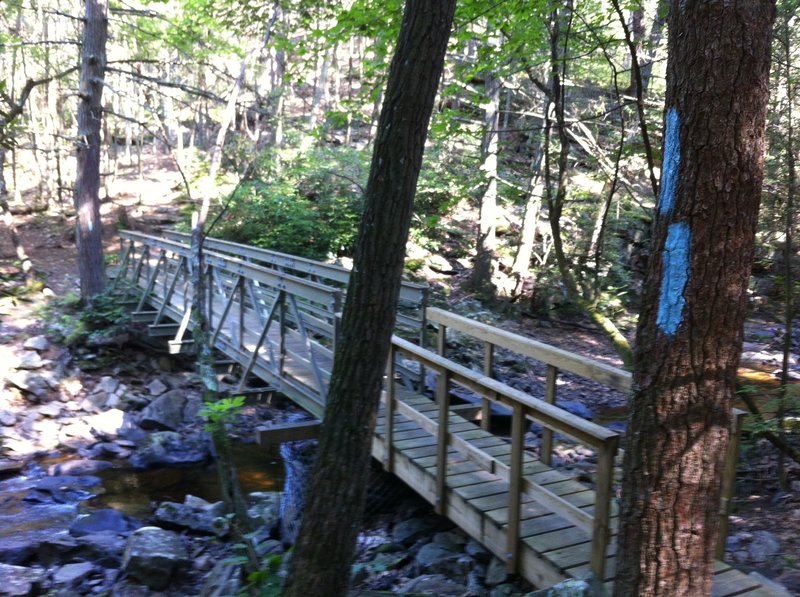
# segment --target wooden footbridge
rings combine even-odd
[[[592,573],[610,585],[614,578],[616,545],[615,460],[618,456],[618,434],[557,407],[557,389],[562,371],[627,392],[632,381],[628,372],[429,306],[425,286],[404,282],[398,306],[397,334],[393,337],[382,404],[371,452],[374,457],[496,556],[537,587],[547,587],[569,577],[582,578]],[[208,316],[214,348],[242,371],[236,391],[264,384],[286,395],[316,417],[322,419],[348,274],[345,268],[210,238],[205,246]],[[121,258],[114,277],[117,288],[136,298],[133,319],[147,324],[152,335],[168,337],[171,349],[176,352],[192,343],[188,327],[192,293],[190,281],[190,249],[186,235],[166,232],[163,238],[123,231]],[[547,365],[543,396],[532,396],[493,379],[494,357],[500,351],[520,359],[531,358]],[[554,433],[565,436],[593,451],[595,467],[590,485],[578,481],[573,474],[552,466]],[[774,594],[750,577],[719,561],[715,569],[714,597]],[[474,371],[447,358],[448,333],[483,349],[483,371]],[[734,488],[736,445],[730,451],[719,518],[723,531],[717,556],[723,556],[729,503]],[[510,434],[499,436],[490,432],[491,419],[500,410],[510,416]],[[542,426],[542,438],[537,450],[525,444],[531,422]],[[433,351],[425,347],[425,330],[435,325],[437,332]],[[461,405],[453,398],[455,394],[475,398]]]

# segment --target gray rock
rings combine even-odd
[[[144,408],[140,416],[139,424],[143,429],[152,430],[176,430],[187,422],[192,422],[196,417],[197,413],[201,407],[198,396],[188,393],[184,390],[177,388],[161,395]]]
[[[211,534],[221,537],[226,535],[230,529],[226,518],[215,516],[203,510],[199,510],[187,505],[173,502],[165,502],[160,505],[155,514],[155,518],[159,522],[203,533]]]
[[[143,527],[132,534],[129,538],[123,557],[123,568],[128,575],[155,590],[163,590],[190,565],[190,560],[187,552],[179,536],[175,533],[155,527]]]
[[[409,545],[422,535],[431,531],[431,523],[425,519],[419,518],[412,518],[400,522],[395,525],[392,534],[393,541]]]
[[[584,580],[572,579],[568,579],[551,587],[529,593],[524,597],[596,597],[596,593],[593,592],[589,583]]]
[[[82,556],[100,565],[111,568],[119,566],[121,562],[123,553],[126,545],[126,539],[119,534],[112,531],[102,531],[104,532],[91,533],[75,538],[75,540],[80,547],[80,552]]]
[[[38,407],[37,411],[40,415],[48,417],[55,418],[59,416],[61,412],[61,405],[57,402],[49,402]]]
[[[28,350],[33,350],[41,352],[47,350],[50,346],[49,342],[45,336],[41,335],[37,335],[29,338],[24,342],[23,347]]]
[[[33,395],[37,398],[44,397],[49,390],[49,385],[44,377],[40,375],[32,373],[29,371],[17,371],[8,376],[7,381],[12,385],[23,391]]]
[[[87,562],[82,562],[78,563],[73,563],[62,566],[55,571],[53,575],[53,584],[58,587],[74,588],[91,575],[95,568],[94,564]]]
[[[120,385],[120,382],[115,378],[111,376],[103,376],[100,381],[95,388],[95,393],[99,390],[107,394],[112,394],[116,392]]]
[[[428,543],[421,548],[415,557],[415,562],[419,567],[422,572],[432,574],[443,574],[451,578],[462,575],[468,571],[462,569],[460,560],[462,556],[462,552],[452,550],[436,543]]]
[[[17,420],[16,414],[9,410],[0,410],[0,425],[7,426],[12,426],[16,424]]]
[[[40,568],[31,568],[4,564],[0,563],[0,587],[4,590],[2,594],[11,597],[34,595],[38,594],[46,575],[46,571]]]
[[[201,498],[190,494],[187,494],[184,499],[184,505],[209,514],[213,516],[225,516],[225,505],[223,501],[219,501],[212,503]],[[259,492],[255,495],[261,495]],[[255,494],[250,494],[251,497]]]
[[[94,434],[104,438],[113,438],[120,435],[126,435],[128,431],[136,427],[135,418],[130,414],[118,409],[111,409],[101,413],[85,417],[84,421],[90,428]]]
[[[52,476],[61,475],[70,475],[72,476],[87,475],[101,471],[113,467],[112,462],[97,460],[77,459],[79,460],[68,460],[48,467],[48,474]]]
[[[490,560],[491,556],[490,552],[481,544],[473,539],[469,539],[465,547],[465,552],[477,561],[484,563],[486,563]]]
[[[424,575],[410,580],[400,585],[397,590],[400,593],[409,593],[424,594],[440,596],[460,596],[464,594],[467,589],[464,585],[454,581],[441,574],[435,574],[433,575]]]
[[[256,520],[258,524],[271,528],[277,524],[280,518],[280,514],[281,492],[255,492],[248,495],[253,503],[248,512],[251,518]]]
[[[760,530],[753,533],[753,538],[748,548],[748,555],[753,562],[760,563],[766,562],[770,557],[780,553],[780,543],[775,535],[767,531]]]
[[[467,538],[462,534],[455,531],[447,531],[445,532],[439,532],[435,534],[432,541],[437,544],[442,546],[447,549],[454,551],[460,551],[467,542]]]
[[[16,367],[18,369],[31,370],[40,369],[45,365],[45,361],[41,357],[38,352],[31,350],[25,350],[19,356],[19,361]]]
[[[505,582],[508,576],[507,566],[496,557],[493,556],[487,568],[485,582],[486,585],[492,587],[499,585]]]
[[[160,379],[156,378],[149,383],[146,387],[149,392],[152,396],[159,396],[165,392],[169,389],[167,385]]]
[[[122,534],[126,534],[134,529],[136,525],[121,513],[112,509],[99,509],[75,521],[69,529],[70,534],[77,537],[104,532],[112,532]]]
[[[572,401],[559,401],[557,404],[558,407],[584,419],[591,420],[593,417],[593,412],[587,407],[580,402]]]
[[[171,431],[164,431],[150,434],[137,449],[130,459],[131,465],[137,468],[147,468],[155,466],[180,466],[191,465],[205,462],[210,456],[210,449],[209,442],[205,436],[197,435],[183,437],[179,434]]]

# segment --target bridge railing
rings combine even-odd
[[[327,263],[270,250],[246,245],[208,236],[203,245],[209,250],[222,254],[229,254],[265,267],[293,275],[307,277],[313,281],[345,291],[350,277],[350,270],[339,265]],[[426,324],[425,315],[428,301],[429,287],[425,285],[403,280],[401,284],[396,325],[406,329],[421,340],[421,334]],[[178,231],[164,231],[163,236],[184,243],[189,243],[189,235]]]
[[[439,416],[434,420],[397,398],[395,384],[389,383],[384,397],[386,426],[384,438],[384,448],[389,469],[392,461],[394,414],[399,413],[437,437],[436,492],[436,509],[443,514],[447,512],[447,452],[453,448],[488,471],[509,483],[507,539],[508,566],[513,572],[519,560],[522,503],[528,499],[534,499],[587,533],[592,541],[590,566],[598,578],[604,578],[607,548],[611,534],[610,518],[614,464],[619,438],[616,433],[463,366],[400,338],[393,337],[387,377],[391,380],[395,378],[394,366],[397,355],[417,362],[437,376],[436,395]],[[547,429],[565,434],[594,448],[598,455],[593,514],[588,513],[523,475],[524,436],[531,421],[536,421]],[[503,405],[512,411],[510,464],[504,463],[448,430],[451,384],[457,384],[479,395],[485,400]]]
[[[557,379],[562,370],[629,394],[632,386],[632,374],[619,368],[585,357],[568,352],[562,349],[436,308],[428,308],[427,313],[428,322],[438,325],[437,353],[445,357],[448,328],[470,336],[484,343],[484,374],[488,377],[493,377],[495,349],[502,348],[546,364],[544,400],[549,404],[557,405]],[[729,517],[735,490],[736,468],[738,457],[738,446],[745,413],[738,409],[733,409],[733,423],[722,483],[723,488],[719,516],[719,535],[716,552],[720,559],[724,557]],[[544,425],[540,450],[540,457],[543,463],[550,465],[552,458],[553,430]],[[481,425],[488,429],[490,418],[489,402],[483,398]],[[624,451],[618,450],[620,456]]]
[[[342,308],[342,294],[340,290],[258,265],[231,256],[205,250],[205,265],[207,317],[213,346],[242,364],[244,372],[237,391],[241,391],[251,373],[269,381],[282,391],[319,416],[323,409],[337,335],[336,316]],[[191,248],[185,244],[138,233],[120,232],[123,248],[115,284],[125,283],[142,295],[132,317],[148,323],[152,334],[173,337],[169,345],[174,352],[192,341],[185,339],[194,295],[190,272]]]

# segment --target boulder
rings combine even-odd
[[[197,434],[185,437],[175,432],[170,431],[154,432],[146,437],[129,460],[132,466],[136,468],[146,468],[158,466],[185,466],[198,464],[210,459],[210,446],[209,441],[205,435]]]
[[[445,546],[433,542],[425,545],[418,551],[415,557],[415,562],[421,571],[425,573],[436,574],[443,574],[450,578],[461,576],[468,571],[463,566],[462,557],[467,558],[460,551],[452,550]]]
[[[215,516],[212,511],[195,508],[189,505],[172,502],[164,502],[158,508],[155,514],[155,518],[158,522],[177,527],[189,529],[197,532],[215,535],[219,537],[225,536],[229,530],[228,520],[221,516]]]
[[[48,468],[48,475],[69,475],[73,476],[84,475],[89,475],[113,467],[111,462],[99,460],[78,459],[76,460],[67,460],[63,462],[52,465]]]
[[[780,551],[780,544],[776,536],[772,533],[762,530],[754,532],[751,542],[748,548],[748,555],[753,562],[760,563],[766,562],[772,556],[777,555]]]
[[[159,396],[165,392],[169,389],[167,385],[160,379],[156,378],[149,383],[146,387],[149,392],[151,396]]]
[[[145,430],[169,430],[173,431],[181,427],[184,423],[191,422],[195,419],[202,405],[200,397],[181,389],[176,389],[162,394],[145,407],[140,416],[139,425]]]
[[[46,363],[41,357],[38,352],[31,350],[26,350],[19,354],[19,361],[16,367],[18,369],[33,370],[42,368]]]
[[[84,421],[90,428],[93,434],[105,438],[113,438],[121,435],[126,436],[132,430],[136,428],[135,420],[133,416],[119,409],[114,408],[101,413],[85,417]]]
[[[123,556],[122,566],[126,573],[131,577],[154,590],[163,590],[189,566],[190,562],[189,555],[178,534],[156,527],[144,527],[139,529],[130,536]]]
[[[22,347],[27,350],[34,350],[40,352],[47,350],[50,346],[49,342],[45,336],[41,335],[37,335],[26,339]]]
[[[16,414],[12,411],[8,410],[0,410],[0,425],[5,426],[13,426],[16,424],[17,420]]]
[[[113,509],[99,509],[75,521],[69,529],[70,534],[77,537],[103,532],[112,532],[120,534],[126,534],[136,528],[138,525],[123,514]]]
[[[11,597],[24,596],[40,594],[40,588],[46,576],[46,571],[40,568],[31,568],[4,564],[0,564],[0,586],[3,590],[2,594]]]
[[[278,522],[280,518],[280,514],[281,492],[256,492],[248,494],[252,504],[248,511],[249,516],[255,521],[257,525],[262,525],[272,529]]]
[[[425,575],[409,580],[398,587],[397,591],[400,593],[409,593],[440,596],[444,597],[449,596],[463,596],[467,589],[464,585],[454,581],[441,574],[435,574],[433,575]]]
[[[395,525],[391,535],[394,542],[410,545],[418,538],[423,535],[430,532],[434,528],[430,520],[422,518],[412,518],[400,522]]]
[[[80,547],[80,552],[82,556],[95,562],[100,565],[112,568],[120,565],[126,544],[126,539],[118,533],[111,531],[101,531],[80,536],[74,539]]]
[[[93,573],[96,570],[94,564],[87,562],[80,562],[78,563],[72,563],[64,565],[57,569],[53,574],[52,580],[54,587],[71,589],[76,587]]]

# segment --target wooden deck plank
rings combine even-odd
[[[751,577],[733,568],[715,575],[712,590],[712,597],[730,597],[742,594],[762,587],[760,583]]]

